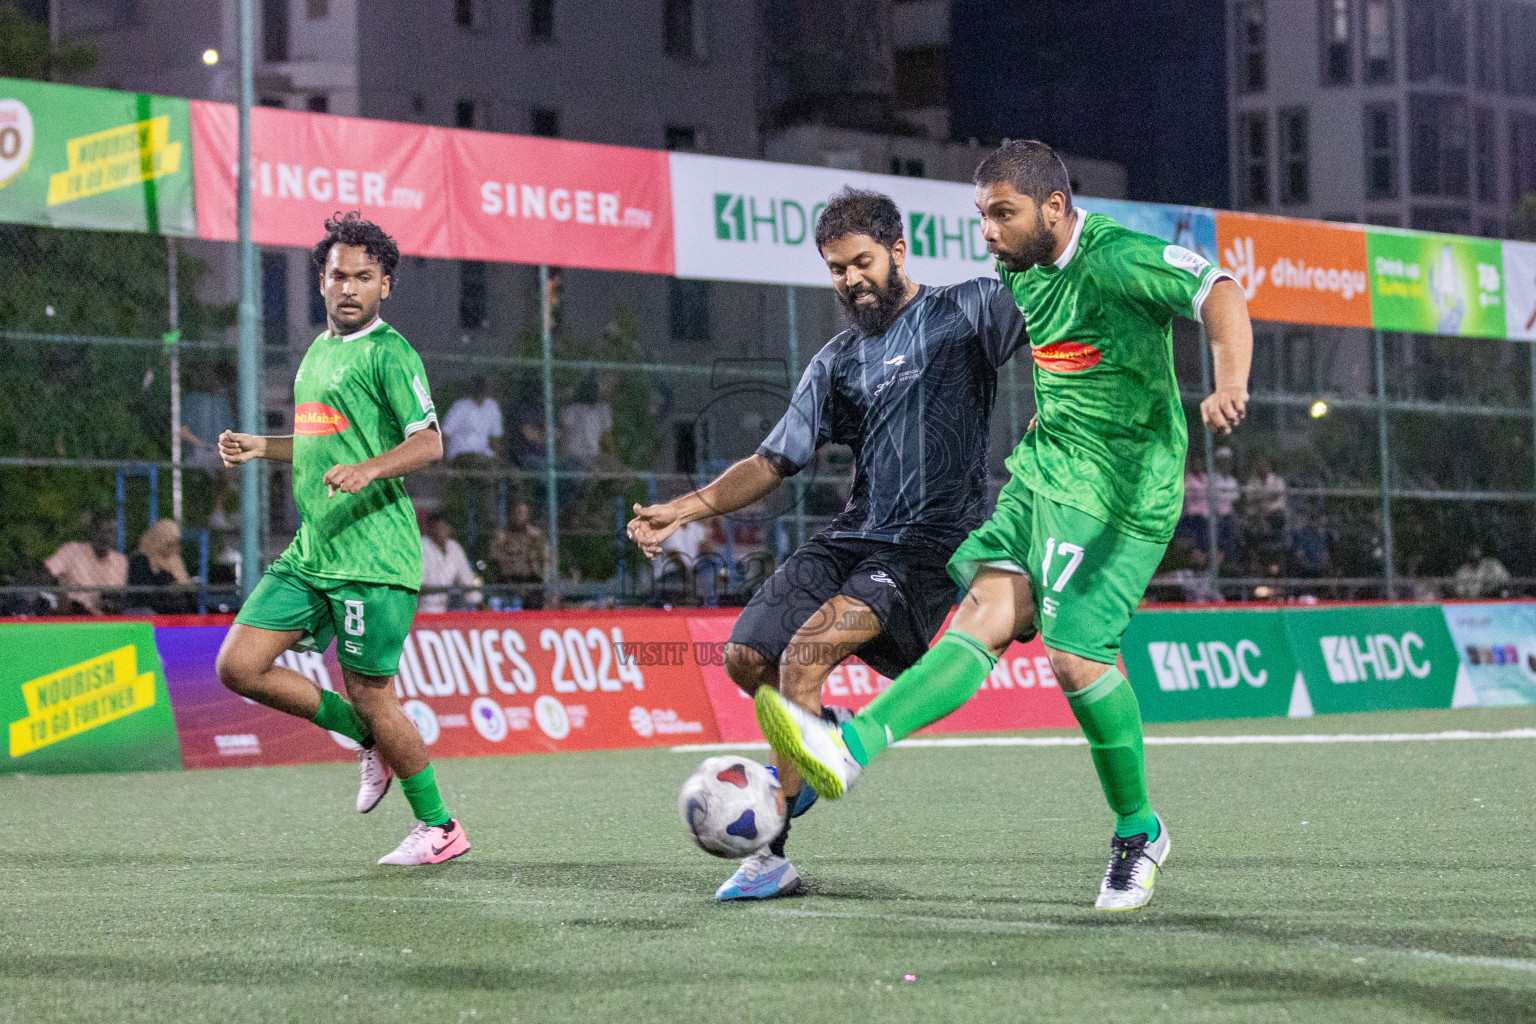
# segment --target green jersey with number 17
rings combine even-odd
[[[421,541],[413,507],[401,478],[372,481],[356,494],[329,494],[323,476],[337,464],[356,464],[393,449],[412,434],[438,424],[421,357],[398,332],[381,320],[357,333],[339,338],[324,331],[307,350],[294,380],[293,488],[302,522],[299,533],[274,565],[316,581],[322,589],[331,581],[389,584],[419,591],[422,576]]]
[[[1019,272],[998,269],[1025,316],[1031,343],[1037,420],[1007,460],[1007,467],[1035,492],[1082,511],[1135,538],[1167,543],[1181,513],[1187,424],[1174,371],[1171,324],[1176,314],[1199,320],[1201,306],[1216,281],[1230,276],[1192,251],[1131,230],[1102,215],[1078,209],[1071,239],[1058,261]]]

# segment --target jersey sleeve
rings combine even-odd
[[[380,346],[377,368],[381,388],[387,405],[406,437],[429,427],[441,429],[428,386],[426,372],[420,356],[413,348],[403,345]]]
[[[832,395],[831,362],[827,355],[827,349],[823,349],[808,366],[792,397],[788,410],[759,447],[756,453],[772,461],[784,477],[794,476],[808,465],[819,448],[830,441],[830,419],[827,408]]]
[[[1028,344],[1028,335],[1023,316],[1010,289],[1000,281],[990,278],[980,278],[956,287],[954,298],[974,328],[993,367],[1002,367],[1020,347]]]
[[[1157,320],[1173,314],[1201,321],[1201,307],[1218,279],[1231,279],[1231,275],[1193,251],[1147,236],[1132,235],[1116,255],[1115,272],[1105,273],[1101,279],[1112,283],[1128,300],[1141,306]]]

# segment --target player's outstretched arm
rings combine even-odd
[[[1247,387],[1252,359],[1253,336],[1243,291],[1234,281],[1225,278],[1214,285],[1201,308],[1201,319],[1206,328],[1213,356],[1215,389],[1201,404],[1202,419],[1208,430],[1221,435],[1229,434],[1244,420],[1249,396]]]
[[[442,458],[443,450],[441,436],[435,427],[428,427],[409,436],[399,446],[355,465],[336,465],[325,474],[323,481],[328,487],[328,498],[338,493],[356,493],[374,480],[400,477]]]
[[[218,437],[218,450],[225,467],[235,467],[256,458],[262,458],[274,461],[292,462],[292,436],[265,436],[245,434],[227,430]]]
[[[649,558],[660,552],[660,544],[683,525],[739,510],[763,498],[777,488],[782,481],[782,474],[772,461],[758,453],[736,463],[705,487],[665,503],[649,506],[634,505],[635,518],[627,525],[628,535]]]

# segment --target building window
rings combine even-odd
[[[947,47],[936,46],[897,50],[894,56],[896,97],[898,109],[909,110],[946,106],[947,102]]]
[[[707,281],[675,278],[670,278],[668,284],[668,318],[671,338],[681,341],[709,341],[709,286]]]
[[[286,103],[284,99],[280,97],[264,96],[258,100],[258,106],[281,109],[286,109]]]
[[[1365,155],[1366,171],[1365,190],[1367,199],[1377,200],[1396,199],[1399,193],[1399,140],[1398,111],[1395,104],[1367,105],[1364,112]]]
[[[535,108],[531,111],[530,124],[530,130],[532,135],[541,137],[556,138],[560,136],[559,117],[558,111],[548,108]]]
[[[1367,83],[1377,84],[1393,82],[1395,76],[1394,69],[1395,42],[1393,28],[1393,10],[1391,0],[1366,0],[1365,6],[1364,43],[1364,78]]]
[[[1509,112],[1509,118],[1511,195],[1514,204],[1518,204],[1526,195],[1536,193],[1536,115],[1514,112]]]
[[[477,105],[474,99],[461,99],[456,102],[455,109],[455,125],[461,129],[473,129],[479,127],[477,116]]]
[[[281,250],[261,252],[260,260],[263,334],[265,344],[269,346],[286,346],[288,339],[287,270],[288,264],[287,253]]]
[[[1493,109],[1481,107],[1474,112],[1474,156],[1477,199],[1482,202],[1495,203],[1499,200],[1497,160],[1496,156],[1497,144],[1496,123]]]
[[[1504,85],[1507,92],[1519,95],[1536,95],[1536,7],[1524,4],[1506,6],[1504,12],[1505,16],[1504,51]]]
[[[1308,111],[1303,106],[1279,111],[1279,122],[1282,165],[1280,187],[1280,200],[1284,203],[1303,203],[1309,200],[1309,164]]]
[[[488,293],[487,264],[479,261],[460,261],[459,321],[462,329],[469,330],[488,328]]]
[[[893,156],[890,161],[890,173],[894,175],[921,178],[925,176],[925,164],[922,159],[897,157]]]
[[[286,62],[289,58],[289,0],[262,0],[263,59],[269,62]]]
[[[554,37],[554,0],[529,0],[528,31],[530,39],[540,41],[552,41]]]
[[[1352,0],[1319,0],[1320,44],[1320,80],[1323,85],[1347,85],[1353,82],[1353,19]]]
[[[1505,59],[1503,46],[1504,22],[1500,5],[1494,0],[1477,0],[1475,11],[1474,42],[1474,80],[1479,89],[1497,93],[1502,87],[1504,63]]]
[[[677,125],[667,125],[664,130],[665,148],[671,151],[693,151],[697,149],[697,130],[691,126]]]
[[[306,0],[306,15],[309,20],[322,20],[328,17],[330,12],[330,7],[329,0]]]
[[[1460,97],[1416,94],[1409,97],[1409,130],[1410,188],[1413,195],[1461,198],[1468,196],[1468,167],[1469,157],[1467,111],[1465,99]]]
[[[454,21],[457,26],[472,30],[480,30],[483,26],[483,13],[482,0],[453,0]]]
[[[1471,218],[1467,209],[1456,207],[1416,207],[1412,210],[1411,227],[1416,230],[1452,234],[1471,234]]]
[[[1268,122],[1265,112],[1252,112],[1241,116],[1239,137],[1240,153],[1239,201],[1241,205],[1249,208],[1268,205],[1270,201],[1270,184],[1268,142]]]
[[[413,93],[410,102],[412,113],[419,116],[425,113],[426,103],[424,94],[420,93]]]
[[[310,112],[321,113],[327,113],[329,109],[328,104],[328,96],[321,94],[308,96],[306,103],[306,107]]]
[[[1467,25],[1465,0],[1404,0],[1408,77],[1411,82],[1439,82],[1461,84],[1466,82],[1466,45]]]
[[[701,0],[663,0],[664,44],[666,53],[674,58],[695,59],[704,57],[706,52]]]
[[[1246,94],[1265,91],[1267,78],[1266,63],[1266,30],[1264,0],[1238,0],[1236,22],[1238,37],[1238,91]]]

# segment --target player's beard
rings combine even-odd
[[[1055,247],[1055,237],[1045,223],[1041,212],[1037,207],[1035,230],[1023,240],[1015,253],[997,249],[994,254],[1004,267],[1013,272],[1022,272],[1032,267],[1049,263]]]
[[[357,298],[355,307],[342,307],[338,305],[335,309],[329,312],[330,318],[336,322],[344,334],[350,334],[370,323],[377,315],[379,304],[375,302],[371,306],[366,299]]]
[[[870,335],[881,335],[889,328],[901,311],[905,301],[906,282],[893,266],[889,271],[885,284],[881,287],[861,286],[847,294],[837,293],[839,301],[854,324],[864,333]],[[862,294],[872,294],[875,299],[874,305],[860,306],[855,302]]]

